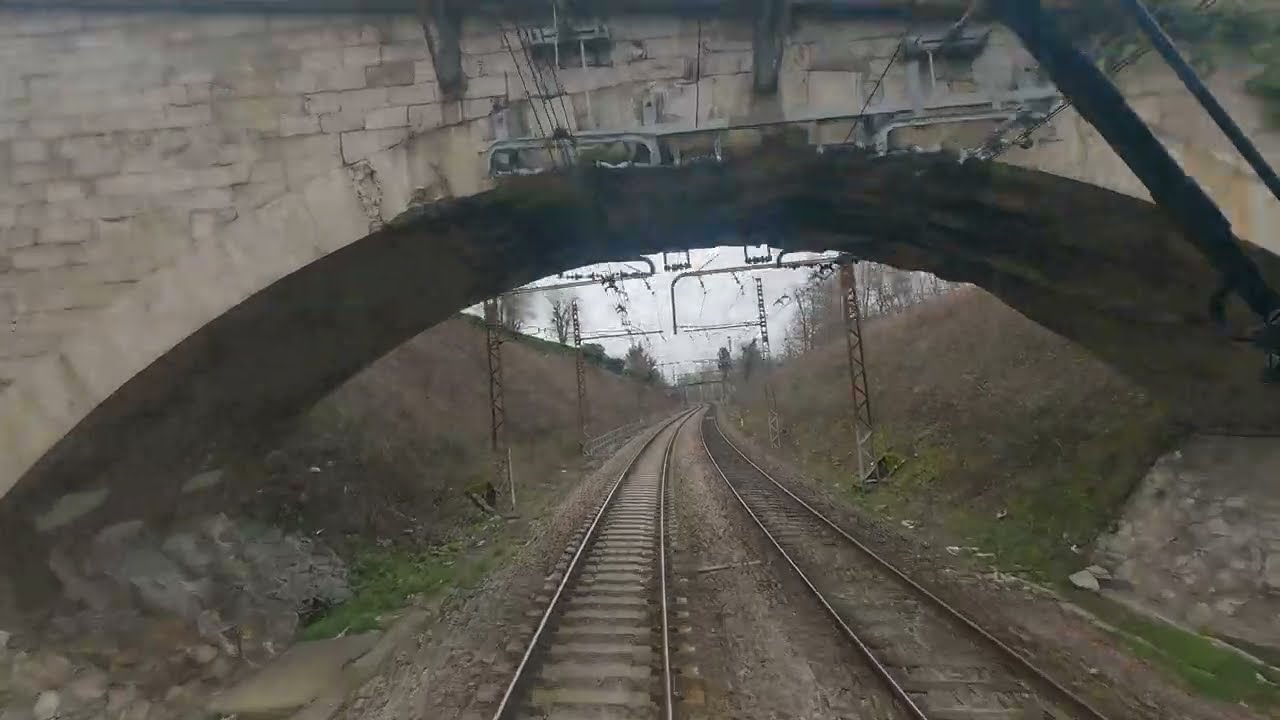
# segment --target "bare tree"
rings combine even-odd
[[[551,310],[551,321],[558,343],[567,344],[570,338],[571,330],[572,304],[574,300],[573,294],[557,292],[549,295],[548,299]]]
[[[529,298],[528,294],[518,294],[514,295],[503,295],[498,298],[498,319],[501,326],[507,330],[514,333],[521,332],[530,313]]]

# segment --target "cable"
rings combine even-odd
[[[511,47],[507,35],[507,29],[498,23],[501,34],[504,47],[506,48],[512,60],[519,78],[526,97],[529,98],[530,108],[538,127],[540,135],[546,138],[546,133],[531,94],[525,81],[523,73]],[[549,153],[554,167],[556,165],[554,153]]]
[[[882,85],[889,71],[893,66],[900,54],[907,38],[914,29],[914,1],[908,11],[910,19],[906,28],[898,40],[894,52],[876,82],[871,92],[867,97],[859,113],[854,118],[854,122],[843,142],[847,144],[855,131],[866,117],[866,111]],[[970,11],[965,13],[966,18],[972,10],[972,5]]]

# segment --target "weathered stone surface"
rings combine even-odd
[[[101,506],[105,501],[110,491],[107,487],[68,494],[58,499],[49,510],[35,519],[35,527],[42,532],[48,532],[63,526]]]
[[[32,713],[35,720],[52,720],[56,717],[61,706],[61,697],[56,691],[43,691],[37,698],[34,705]]]
[[[1097,577],[1086,569],[1072,574],[1068,579],[1073,585],[1079,588],[1092,591],[1096,591],[1100,590],[1100,585]]]
[[[209,489],[220,484],[223,478],[224,471],[220,469],[216,469],[203,472],[193,476],[184,483],[181,489],[182,494],[189,493]]]
[[[66,692],[73,698],[83,703],[99,700],[106,695],[108,682],[108,675],[95,667],[81,672],[73,678],[66,688]]]
[[[288,712],[301,708],[340,681],[343,667],[373,647],[377,640],[378,633],[367,634],[299,644],[292,648],[252,678],[212,699],[208,709],[218,713],[257,715]]]

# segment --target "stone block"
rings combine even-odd
[[[389,105],[389,90],[385,88],[366,88],[366,89],[346,91],[338,93],[338,101],[340,109],[346,111],[368,111]]]
[[[343,48],[342,53],[342,64],[348,66],[359,66],[361,67],[378,64],[382,60],[381,49],[381,45],[365,45],[361,46],[351,46]]]
[[[8,251],[36,244],[37,229],[33,227],[16,226],[18,227],[0,228],[0,252]]]
[[[714,52],[704,54],[701,61],[701,72],[703,76],[727,75],[748,72],[752,71],[752,56],[750,51],[735,51],[733,52]]]
[[[319,128],[325,133],[339,133],[347,131],[363,129],[367,113],[362,110],[344,110],[336,112],[323,114],[319,117]]]
[[[320,118],[310,115],[282,115],[279,121],[280,127],[279,131],[281,136],[286,137],[295,135],[316,133],[321,132]]]
[[[58,163],[47,163],[18,164],[14,165],[11,172],[12,181],[16,184],[25,184],[45,182],[60,177],[64,174],[64,167]]]
[[[365,115],[364,129],[372,130],[408,126],[407,106],[398,106],[375,110]]]
[[[326,71],[341,68],[344,64],[344,49],[340,46],[309,50],[300,54],[300,64],[303,71]]]
[[[443,123],[442,105],[438,103],[412,106],[408,108],[408,122],[414,132],[420,132],[440,127]]]
[[[389,88],[389,102],[393,105],[415,105],[438,102],[439,98],[438,84],[431,82],[420,82],[412,85]]]
[[[309,115],[319,115],[325,113],[336,112],[341,109],[341,104],[338,92],[321,92],[312,94],[306,96],[304,103],[304,112]]]
[[[93,238],[93,225],[88,221],[82,220],[67,221],[46,223],[39,228],[39,237],[38,242],[42,244],[56,244],[83,243]]]
[[[463,74],[468,78],[487,76],[515,75],[518,71],[527,73],[526,67],[523,63],[518,65],[512,54],[504,50],[499,52],[476,55],[463,55],[462,60]]]
[[[84,248],[79,245],[37,245],[15,249],[10,256],[14,268],[18,270],[38,270],[60,267],[82,263],[85,256]]]
[[[224,101],[216,103],[213,115],[213,121],[223,128],[238,128],[274,131],[278,130],[280,116],[287,114],[294,115],[303,113],[303,100],[299,97],[260,97]]]
[[[61,141],[56,147],[59,156],[70,161],[72,175],[76,177],[89,177],[120,172],[123,164],[123,151],[112,136],[90,136],[73,138]]]
[[[21,123],[15,122],[0,122],[0,141],[9,140],[18,137],[22,128]]]
[[[469,80],[466,85],[463,98],[468,100],[472,99],[492,97],[508,97],[509,80],[505,75],[480,77]]]
[[[428,59],[414,62],[415,74],[415,82],[420,83],[429,82],[433,83],[438,81],[432,62]]]
[[[484,97],[475,99],[466,100],[462,102],[462,117],[465,121],[489,116],[501,108],[495,102],[501,102],[498,98]],[[554,111],[557,121],[559,117],[559,108]]]
[[[283,163],[287,183],[290,188],[297,188],[306,180],[322,173],[341,166],[340,143],[339,135],[321,134],[317,135],[298,136],[272,141],[273,149],[277,151]]]
[[[224,226],[235,220],[238,214],[234,207],[215,210],[200,210],[192,211],[190,215],[191,227],[190,231],[191,237],[198,240],[211,236]]]
[[[275,79],[274,87],[277,92],[285,95],[312,93],[321,90],[321,74],[313,71],[282,71]]]
[[[316,91],[339,91],[357,89],[366,87],[365,66],[350,65],[330,70],[316,76]]]
[[[85,195],[83,184],[78,181],[54,181],[46,185],[46,198],[48,202],[53,203],[65,202],[83,199]]]
[[[341,133],[341,148],[342,158],[345,163],[352,163],[385,149],[393,146],[404,140],[408,134],[407,128],[395,128],[391,129],[369,130]]]
[[[411,85],[415,82],[414,62],[410,60],[402,60],[373,65],[365,68],[366,87],[400,86]]]
[[[12,160],[16,163],[42,163],[48,159],[48,150],[45,142],[38,140],[18,140],[13,142],[11,148]]]
[[[409,61],[422,60],[429,57],[428,49],[424,38],[424,41],[387,44],[381,47],[381,63],[392,63],[402,61]]]

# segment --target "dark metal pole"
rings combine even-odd
[[[493,455],[495,478],[494,487],[498,488],[507,483],[507,465],[508,459],[505,430],[505,410],[501,348],[502,342],[498,299],[485,300],[484,309],[486,329],[486,343],[489,380],[489,394],[491,414],[491,451]]]
[[[772,380],[771,363],[771,352],[767,321],[767,309],[764,302],[762,280],[758,275],[755,279],[758,311],[758,320],[761,344],[760,351],[760,359],[765,380],[764,384],[767,406],[767,421],[771,447],[780,447],[780,422],[777,410],[776,395]],[[722,392],[727,390],[722,382]]]
[[[1258,267],[1241,248],[1226,217],[1195,180],[1187,175],[1118,91],[1098,68],[1046,19],[1039,0],[990,0],[997,14],[1015,33],[1085,120],[1093,125],[1146,188],[1163,211],[1179,226],[1188,242],[1195,246],[1224,278],[1224,282],[1240,296],[1257,316],[1268,320],[1280,315],[1280,295],[1267,284]]]
[[[1134,18],[1157,52],[1163,57],[1186,87],[1199,102],[1276,198],[1280,201],[1280,179],[1262,155],[1208,88],[1203,83],[1193,69],[1180,54],[1173,42],[1141,0],[1122,0],[1122,3]]]
[[[580,446],[581,451],[585,454],[588,435],[588,415],[585,361],[582,345],[582,337],[578,302],[575,298],[571,303],[571,314],[572,334],[575,350],[575,368]]]
[[[864,484],[878,482],[880,478],[879,463],[874,451],[874,432],[861,326],[861,311],[854,263],[841,263],[839,274],[842,306],[853,411],[853,427],[855,434],[855,451],[858,457],[859,482]]]

